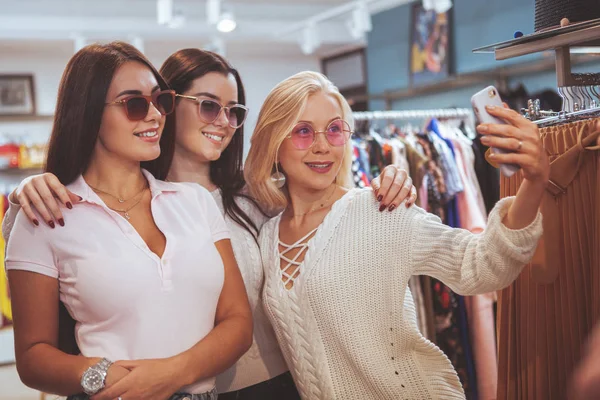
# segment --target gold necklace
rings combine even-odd
[[[140,203],[143,197],[143,194],[147,188],[146,186],[141,193],[142,194],[136,202],[128,208],[124,210],[116,209],[111,207],[107,205],[108,208],[116,212],[122,213],[127,220],[131,220],[131,216],[129,215],[129,211],[130,211]]]
[[[124,199],[116,196],[112,194],[93,187],[89,185],[92,190],[97,193],[101,193],[112,197],[117,200],[118,200],[119,203],[124,203],[129,201],[135,198],[140,194],[143,193],[148,186],[147,182],[142,189],[133,196],[128,199]]]
[[[327,198],[321,203],[319,207],[315,208],[311,208],[308,212],[301,214],[293,214],[292,217],[295,217],[304,216],[313,212],[321,209],[325,207],[325,206],[329,201],[333,195],[334,191],[335,192],[336,187],[335,183],[333,186],[332,184],[333,189]]]

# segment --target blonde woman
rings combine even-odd
[[[549,162],[540,144],[537,127],[509,109],[489,109],[490,113],[508,121],[508,125],[486,125],[477,127],[487,145],[518,152],[493,157],[500,163],[516,163],[522,167],[525,179],[518,196],[501,200],[491,213],[487,230],[478,235],[443,225],[438,218],[416,207],[399,207],[397,212],[383,216],[376,211],[370,190],[349,189],[351,116],[349,105],[335,87],[321,74],[305,71],[283,81],[269,94],[260,113],[245,170],[251,194],[261,203],[284,211],[264,225],[260,235],[260,244],[265,270],[264,305],[302,398],[307,399],[463,399],[464,395],[460,382],[447,357],[418,331],[413,300],[407,285],[411,275],[430,275],[444,282],[458,293],[468,295],[498,290],[512,282],[532,256],[542,231],[541,216],[538,211],[549,173]],[[281,190],[273,183],[280,173],[286,178]]]

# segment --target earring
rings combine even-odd
[[[280,189],[284,187],[286,182],[286,178],[284,174],[278,171],[277,171],[271,175],[271,180],[275,185],[278,189]]]

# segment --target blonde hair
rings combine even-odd
[[[298,122],[304,110],[309,96],[318,93],[323,93],[333,96],[338,102],[342,110],[342,117],[353,130],[354,123],[350,106],[333,83],[320,73],[305,71],[297,74],[279,83],[268,95],[260,111],[256,127],[251,139],[251,145],[244,169],[246,181],[251,195],[268,211],[280,210],[286,207],[288,202],[285,187],[281,189],[277,188],[271,179],[271,175],[275,172],[278,161],[278,153],[280,146]],[[352,145],[350,139],[345,146],[345,152],[336,181],[338,185],[349,188],[353,186],[351,174],[352,153]]]

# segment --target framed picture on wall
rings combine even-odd
[[[0,116],[35,115],[35,97],[33,79],[33,75],[12,75],[0,74]]]
[[[410,62],[409,70],[410,72],[410,81],[412,86],[422,85],[443,80],[449,77],[451,73],[450,53],[451,47],[451,9],[443,13],[438,13],[434,10],[425,10],[420,1],[413,6],[411,18],[411,31]]]

